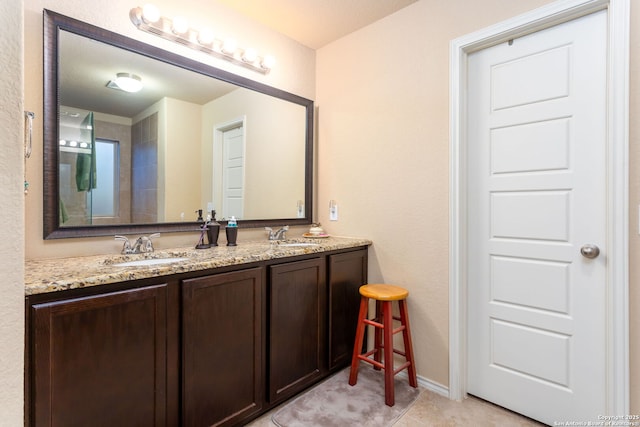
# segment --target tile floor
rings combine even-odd
[[[393,427],[414,427],[425,426],[442,427],[465,426],[502,427],[537,427],[545,425],[537,422],[475,397],[470,397],[461,402],[452,401],[447,398],[422,388],[421,392],[416,401],[402,417],[395,423]],[[271,420],[272,413],[280,408],[278,407],[250,423],[247,427],[273,427],[276,425]]]

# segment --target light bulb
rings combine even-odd
[[[155,6],[151,4],[145,4],[142,9],[142,19],[147,23],[157,23],[160,19],[160,14],[159,9]]]
[[[261,67],[268,70],[272,69],[276,62],[274,57],[270,55],[266,55],[262,60],[261,63]]]
[[[254,63],[257,58],[257,53],[255,49],[251,48],[246,48],[248,49],[245,49],[242,55],[242,60],[249,63]]]
[[[224,40],[224,42],[222,46],[222,51],[227,54],[234,54],[237,48],[237,43],[235,39],[229,38]]]
[[[172,31],[177,34],[183,34],[187,32],[189,28],[188,26],[188,22],[186,18],[179,16],[178,16],[173,19],[172,24]]]
[[[214,35],[211,30],[207,29],[203,29],[198,32],[197,41],[202,45],[210,45],[213,43],[214,39]]]

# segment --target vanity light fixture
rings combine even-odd
[[[130,18],[132,22],[138,29],[208,54],[215,57],[224,59],[233,63],[264,74],[268,74],[275,64],[275,59],[268,55],[261,56],[252,48],[239,48],[236,41],[230,38],[224,40],[216,37],[209,29],[195,29],[190,27],[186,18],[177,16],[172,19],[161,16],[158,8],[150,4],[141,7],[137,7],[130,10]]]

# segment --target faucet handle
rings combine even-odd
[[[129,239],[125,236],[120,235],[116,235],[114,240],[120,240],[124,241],[123,247],[121,253],[124,254],[128,254],[132,252],[132,248]]]
[[[137,240],[139,241],[141,245],[140,250],[142,252],[152,252],[155,250],[154,249],[151,238],[155,238],[160,236],[160,233],[154,233],[148,236],[142,236]]]
[[[289,230],[289,226],[287,225],[283,226],[279,229],[279,230],[274,233],[274,240],[286,240],[286,236],[285,232]]]

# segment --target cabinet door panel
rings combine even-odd
[[[326,280],[324,259],[314,259],[271,266],[270,271],[269,373],[269,402],[276,402],[291,396],[321,377],[325,372],[326,306]]]
[[[226,273],[183,281],[183,378],[184,426],[211,426],[238,425],[239,421],[261,410],[263,401],[262,354],[262,270],[258,268],[236,272]]]
[[[331,370],[338,369],[349,364],[351,360],[360,301],[359,287],[365,284],[367,279],[367,254],[365,249],[351,252],[337,254],[329,256],[329,366]]]
[[[49,303],[36,304],[31,307],[34,330],[32,351],[35,404],[35,426],[120,426],[131,425],[166,426],[166,392],[167,370],[166,361],[167,327],[166,307],[167,301],[167,286],[163,284],[155,286]]]

